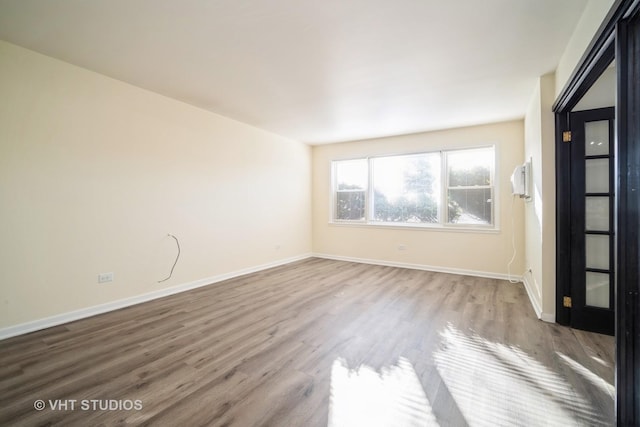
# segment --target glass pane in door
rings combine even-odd
[[[590,231],[609,231],[609,197],[586,197],[585,205],[586,225],[586,229]]]
[[[586,193],[609,193],[609,161],[608,157],[603,159],[586,159],[585,164],[585,187]]]
[[[585,122],[585,156],[602,155],[609,155],[609,123],[607,119],[602,121]]]
[[[586,272],[586,305],[588,306],[604,308],[609,308],[609,274],[590,272]]]
[[[610,259],[609,244],[609,235],[595,235],[587,234],[585,237],[586,268],[608,270],[610,266],[609,259]]]

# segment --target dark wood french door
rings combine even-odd
[[[571,158],[570,171],[571,190],[570,199],[571,221],[571,264],[570,273],[571,304],[570,323],[572,327],[610,335],[614,335],[615,307],[615,256],[614,214],[615,198],[614,119],[615,109],[613,107],[570,113],[571,140],[570,145]]]

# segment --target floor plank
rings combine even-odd
[[[522,285],[498,280],[312,258],[42,331],[0,341],[0,425],[132,425],[301,426],[382,425],[389,415],[407,425],[476,426],[513,425],[613,425],[614,338],[537,321]],[[80,403],[139,401],[141,408],[82,409]],[[51,408],[56,401],[76,401],[74,409]],[[36,399],[45,399],[45,410],[33,409]]]

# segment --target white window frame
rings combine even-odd
[[[411,228],[435,230],[486,232],[499,232],[499,194],[498,183],[496,179],[498,166],[498,151],[495,144],[441,150],[403,153],[354,158],[338,159],[331,161],[331,183],[330,224],[337,225],[345,225],[364,226],[378,228]],[[370,215],[373,211],[374,198],[371,194],[373,187],[373,159],[386,157],[415,155],[439,153],[440,157],[440,203],[438,209],[438,223],[431,223],[385,222],[373,220]],[[356,160],[367,160],[367,185],[364,198],[364,210],[365,216],[364,220],[349,220],[337,219],[337,198],[338,192],[336,179],[337,163],[345,161],[353,161]],[[490,173],[491,185],[460,187],[450,187],[447,160],[448,153],[469,150],[477,150],[480,149],[493,149],[493,162]],[[448,188],[461,189],[466,188],[475,189],[486,188],[491,189],[492,198],[491,209],[491,224],[461,224],[448,222]],[[350,190],[343,190],[339,192],[346,192]]]

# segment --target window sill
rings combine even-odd
[[[427,231],[452,232],[491,234],[499,234],[501,231],[499,227],[495,226],[478,227],[466,225],[454,226],[438,224],[403,224],[383,223],[359,222],[346,222],[330,221],[328,226],[345,227],[367,228],[380,229],[401,229]]]

